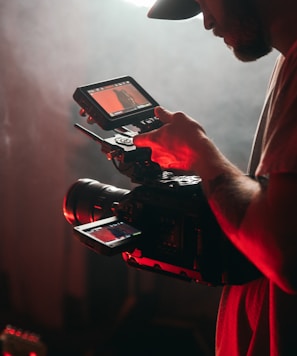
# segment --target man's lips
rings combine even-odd
[[[217,37],[223,38],[223,36],[221,32],[216,28],[213,28],[213,34]]]
[[[224,36],[222,32],[220,32],[216,27],[215,29],[214,27],[213,32],[216,37],[223,38],[224,42],[227,46],[230,46],[230,37],[228,41],[228,36]]]

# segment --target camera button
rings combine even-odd
[[[115,136],[115,141],[118,145],[119,144],[127,146],[133,146],[133,139],[131,137],[117,136],[116,138]]]

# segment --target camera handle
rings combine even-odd
[[[146,148],[137,148],[133,143],[133,135],[134,137],[133,131],[123,128],[122,129],[121,134],[117,134],[113,137],[108,138],[104,139],[98,135],[82,126],[77,123],[73,125],[78,129],[96,142],[101,144],[101,149],[103,153],[107,156],[108,160],[113,160],[115,159],[122,163],[130,163],[138,161],[146,161],[150,160],[151,153],[150,149]],[[119,130],[116,132],[120,132]]]

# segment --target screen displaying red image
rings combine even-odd
[[[117,240],[120,240],[128,238],[134,236],[138,235],[142,232],[129,225],[122,222],[116,222],[118,223],[111,224],[107,226],[101,226],[94,229],[93,230],[88,232],[89,234],[102,242],[107,243]]]
[[[131,112],[143,108],[152,106],[152,103],[139,92],[132,83],[128,81],[124,81],[119,83],[109,85],[89,90],[88,92],[97,103],[108,113],[110,117],[115,117],[122,114]]]

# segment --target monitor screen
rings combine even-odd
[[[101,226],[96,227],[88,231],[88,234],[103,243],[109,244],[108,243],[121,240],[136,236],[141,234],[141,231],[123,222],[117,222],[109,225]]]
[[[105,110],[112,119],[118,116],[145,108],[153,107],[153,105],[132,83],[128,80],[124,81],[110,84],[105,86],[101,86],[94,88],[88,90],[89,95]]]

